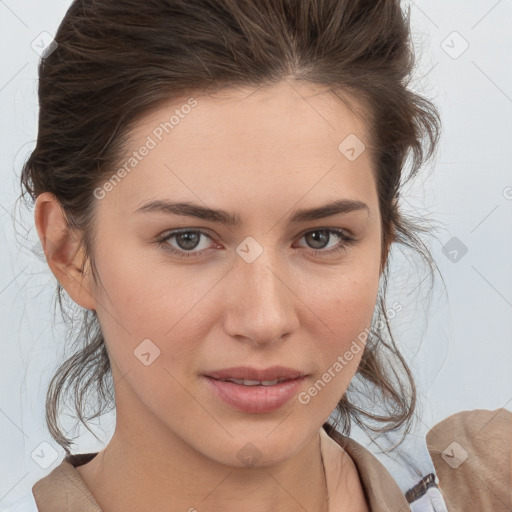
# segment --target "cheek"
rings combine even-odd
[[[345,374],[353,374],[356,370],[363,353],[373,313],[376,298],[365,293],[355,293],[341,299],[332,297],[330,301],[326,297],[326,305],[329,309],[323,317],[328,328],[328,335],[323,338],[323,368],[329,368],[342,357]]]
[[[336,339],[342,344],[347,342],[366,328],[370,326],[376,303],[379,285],[378,260],[366,261],[362,258],[358,261],[351,261],[322,280],[322,286],[307,286],[307,282],[303,283],[306,302],[311,308],[318,322],[322,321],[325,326],[322,332],[326,333],[324,337],[330,343],[336,344]]]
[[[345,341],[370,325],[376,303],[378,287],[378,282],[376,285],[367,282],[355,281],[350,286],[339,292],[331,291],[330,294],[324,294],[323,301],[323,313],[322,317],[329,328],[333,337],[337,336]]]
[[[148,329],[153,334],[164,335],[182,317],[201,291],[193,280],[188,279],[185,272],[167,270],[163,274],[162,267],[155,264],[143,253],[158,249],[134,247],[127,245],[121,250],[98,251],[97,266],[101,281],[98,298],[107,324],[117,322],[128,331],[137,332],[145,336],[149,334]],[[121,240],[113,246],[122,247]]]
[[[194,353],[197,357],[198,346],[209,328],[208,319],[213,306],[212,297],[208,292],[215,286],[218,276],[212,276],[211,281],[206,273],[197,278],[197,270],[182,268],[167,269],[164,274],[161,266],[144,262],[143,258],[134,250],[110,251],[97,254],[97,267],[103,285],[99,290],[98,318],[111,355],[123,374],[129,371],[137,373],[141,371],[141,354],[150,354],[142,359],[155,360],[150,366],[166,368],[172,373],[177,373],[176,362],[193,370]]]
[[[317,291],[317,297],[314,308],[315,325],[310,326],[315,345],[315,354],[318,354],[318,365],[320,372],[315,389],[310,390],[314,397],[322,391],[324,405],[327,412],[336,406],[356,372],[364,352],[378,293],[378,273],[373,275],[363,272],[358,273],[354,272],[349,279],[339,278],[337,282],[322,290]]]
[[[316,338],[316,348],[314,353],[317,357],[316,366],[318,372],[310,381],[308,386],[297,396],[298,402],[312,416],[322,418],[322,422],[327,420],[334,410],[345,393],[357,370],[365,349],[369,325],[367,314],[362,314],[361,310],[353,309],[352,305],[344,311],[347,316],[339,315],[338,321],[332,319],[329,325],[333,332],[322,339]]]

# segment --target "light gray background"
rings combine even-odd
[[[512,410],[512,156],[512,30],[512,0],[409,1],[418,65],[413,88],[433,99],[440,108],[443,124],[442,141],[436,158],[401,203],[406,210],[433,220],[442,227],[428,243],[441,270],[448,289],[444,295],[438,279],[430,306],[424,298],[428,289],[417,285],[426,275],[417,260],[404,258],[398,250],[392,256],[395,279],[390,289],[390,304],[397,299],[404,307],[394,320],[397,343],[404,350],[419,382],[422,432],[443,418],[461,410],[506,408]],[[62,459],[63,451],[51,440],[44,423],[44,401],[46,388],[62,354],[65,334],[58,315],[53,317],[54,279],[45,262],[40,260],[32,250],[37,240],[31,212],[22,219],[14,206],[19,193],[19,169],[34,145],[37,132],[37,54],[31,47],[44,31],[53,36],[70,1],[0,0],[1,45],[0,88],[0,169],[3,184],[0,191],[0,328],[2,333],[0,429],[1,434],[0,507],[28,493],[32,484],[50,471]],[[468,251],[453,262],[442,251],[449,241],[466,246]],[[44,469],[32,459],[33,452],[52,454],[54,448],[56,460]],[[83,435],[77,451],[99,450],[102,445]],[[112,415],[102,424],[107,442],[114,426]]]

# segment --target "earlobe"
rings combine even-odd
[[[37,197],[34,214],[35,226],[49,266],[52,272],[74,302],[87,309],[96,309],[96,302],[93,295],[92,278],[90,272],[82,273],[82,266],[85,252],[79,246],[80,239],[69,227],[63,209],[54,195],[48,192],[44,192]]]

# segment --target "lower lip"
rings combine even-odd
[[[259,386],[247,386],[224,381],[216,380],[210,377],[205,376],[206,381],[216,395],[226,403],[244,412],[251,413],[262,413],[271,412],[280,408],[296,394],[305,377],[302,377],[269,386],[257,385]]]

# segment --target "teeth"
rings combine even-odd
[[[236,384],[248,386],[255,386],[259,385],[268,386],[276,385],[278,383],[283,381],[277,379],[275,380],[259,381],[255,380],[237,379],[233,379],[235,378],[231,379],[225,379],[225,381],[230,382],[232,382]]]
[[[267,386],[269,386],[277,384],[280,381],[276,379],[277,380],[267,381],[261,381],[262,385]]]
[[[246,386],[256,386],[261,384],[260,381],[254,380],[244,380],[246,379],[242,380],[242,384]]]

